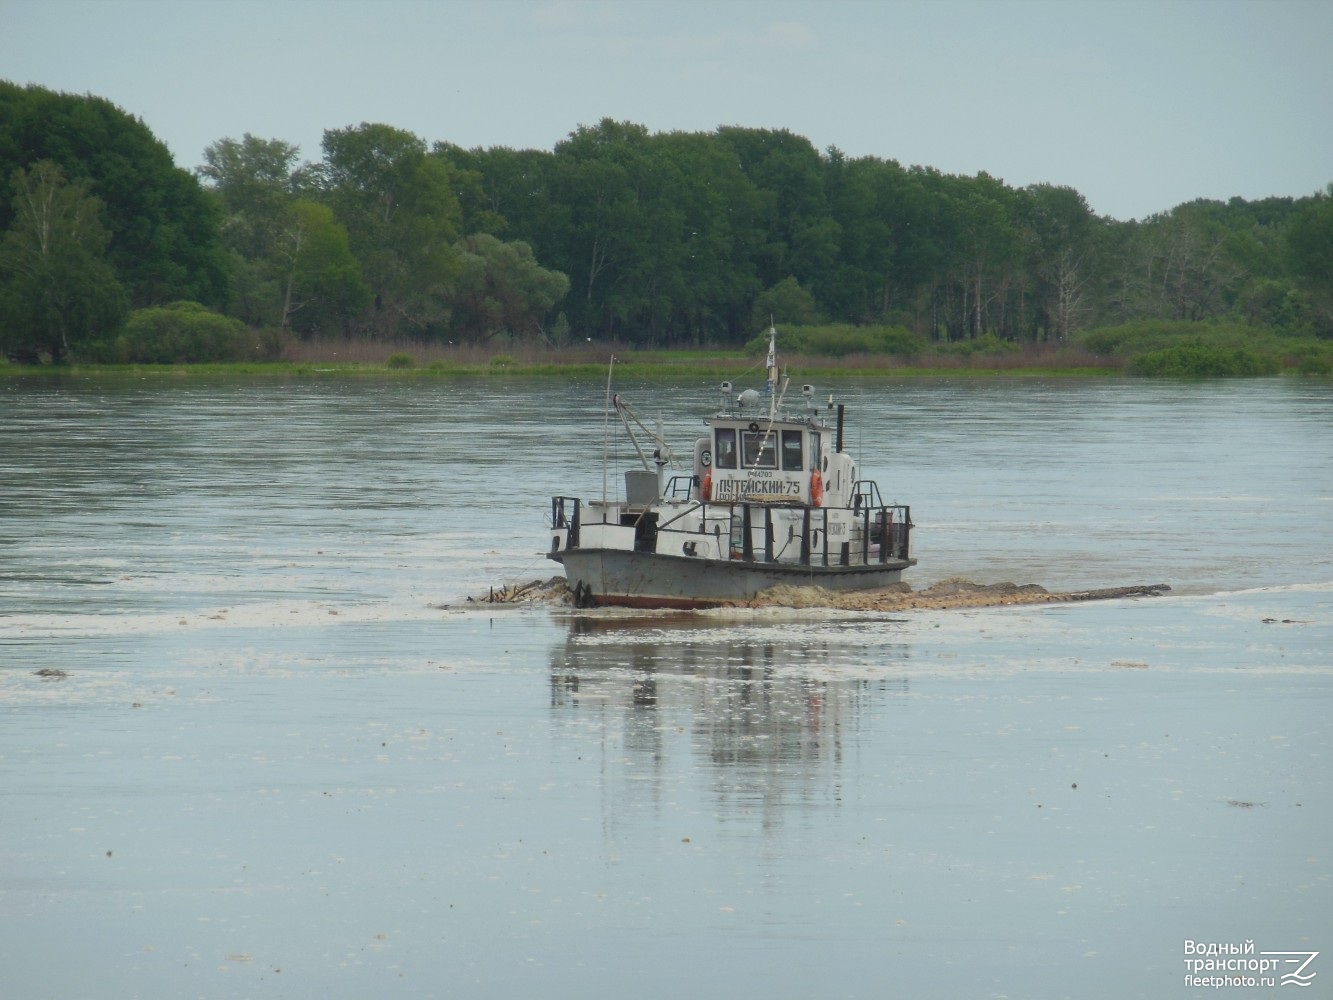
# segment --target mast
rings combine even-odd
[[[602,487],[602,501],[605,506],[608,500],[608,473],[609,451],[609,420],[612,401],[612,394],[611,389],[614,366],[616,359],[611,355],[608,367],[608,373],[606,393],[606,401],[604,409],[604,443],[602,476],[603,480]]]
[[[776,416],[778,372],[775,343],[776,331],[772,319],[770,317],[770,340],[767,358],[767,387],[770,403],[769,419],[771,424]]]

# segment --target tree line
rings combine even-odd
[[[337,336],[473,343],[499,336],[559,342],[589,338],[656,346],[741,344],[772,319],[787,326],[831,323],[898,328],[926,341],[1064,342],[1080,331],[1146,320],[1237,321],[1297,336],[1333,337],[1333,189],[1301,198],[1191,202],[1138,222],[1098,217],[1075,189],[1048,183],[1014,188],[984,173],[971,177],[825,150],[786,130],[721,127],[711,132],[650,133],[643,125],[609,120],[577,128],[551,150],[466,149],[377,123],[325,131],[320,161],[301,162],[298,148],[280,139],[220,138],[194,173],[180,169],[144,123],[104,100],[0,82],[0,341],[10,353],[126,353],[126,329],[163,328],[162,308],[188,301],[191,320],[219,314],[241,329],[304,337]]]

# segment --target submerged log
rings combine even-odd
[[[1141,585],[1071,592],[1060,595],[1051,595],[1059,600],[1072,601],[1101,600],[1134,597],[1154,597],[1161,596],[1172,589],[1168,584],[1155,584],[1153,585]]]

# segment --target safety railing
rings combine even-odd
[[[717,539],[716,551],[740,560],[825,567],[865,565],[909,560],[910,556],[911,513],[908,505],[873,503],[879,493],[872,488],[856,494],[850,508],[830,508],[751,502],[707,503],[690,504],[663,521],[656,512],[643,512],[629,517],[625,524],[635,526],[635,550],[649,552],[658,551],[657,540],[663,533],[681,537],[709,535]],[[566,548],[578,548],[583,505],[576,497],[556,496],[552,498],[552,527],[567,529]]]

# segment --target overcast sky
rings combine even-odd
[[[299,144],[303,159],[319,160],[323,130],[376,121],[470,148],[500,146],[548,150],[577,127],[609,117],[660,130],[709,131],[720,125],[784,128],[853,157],[870,155],[970,175],[983,170],[1015,187],[1044,182],[1075,187],[1098,213],[1121,219],[1144,217],[1193,198],[1308,196],[1333,181],[1333,0],[1061,0],[816,0],[344,0],[0,0],[0,78],[105,97],[145,122],[183,167],[194,169],[213,140],[250,134]]]

